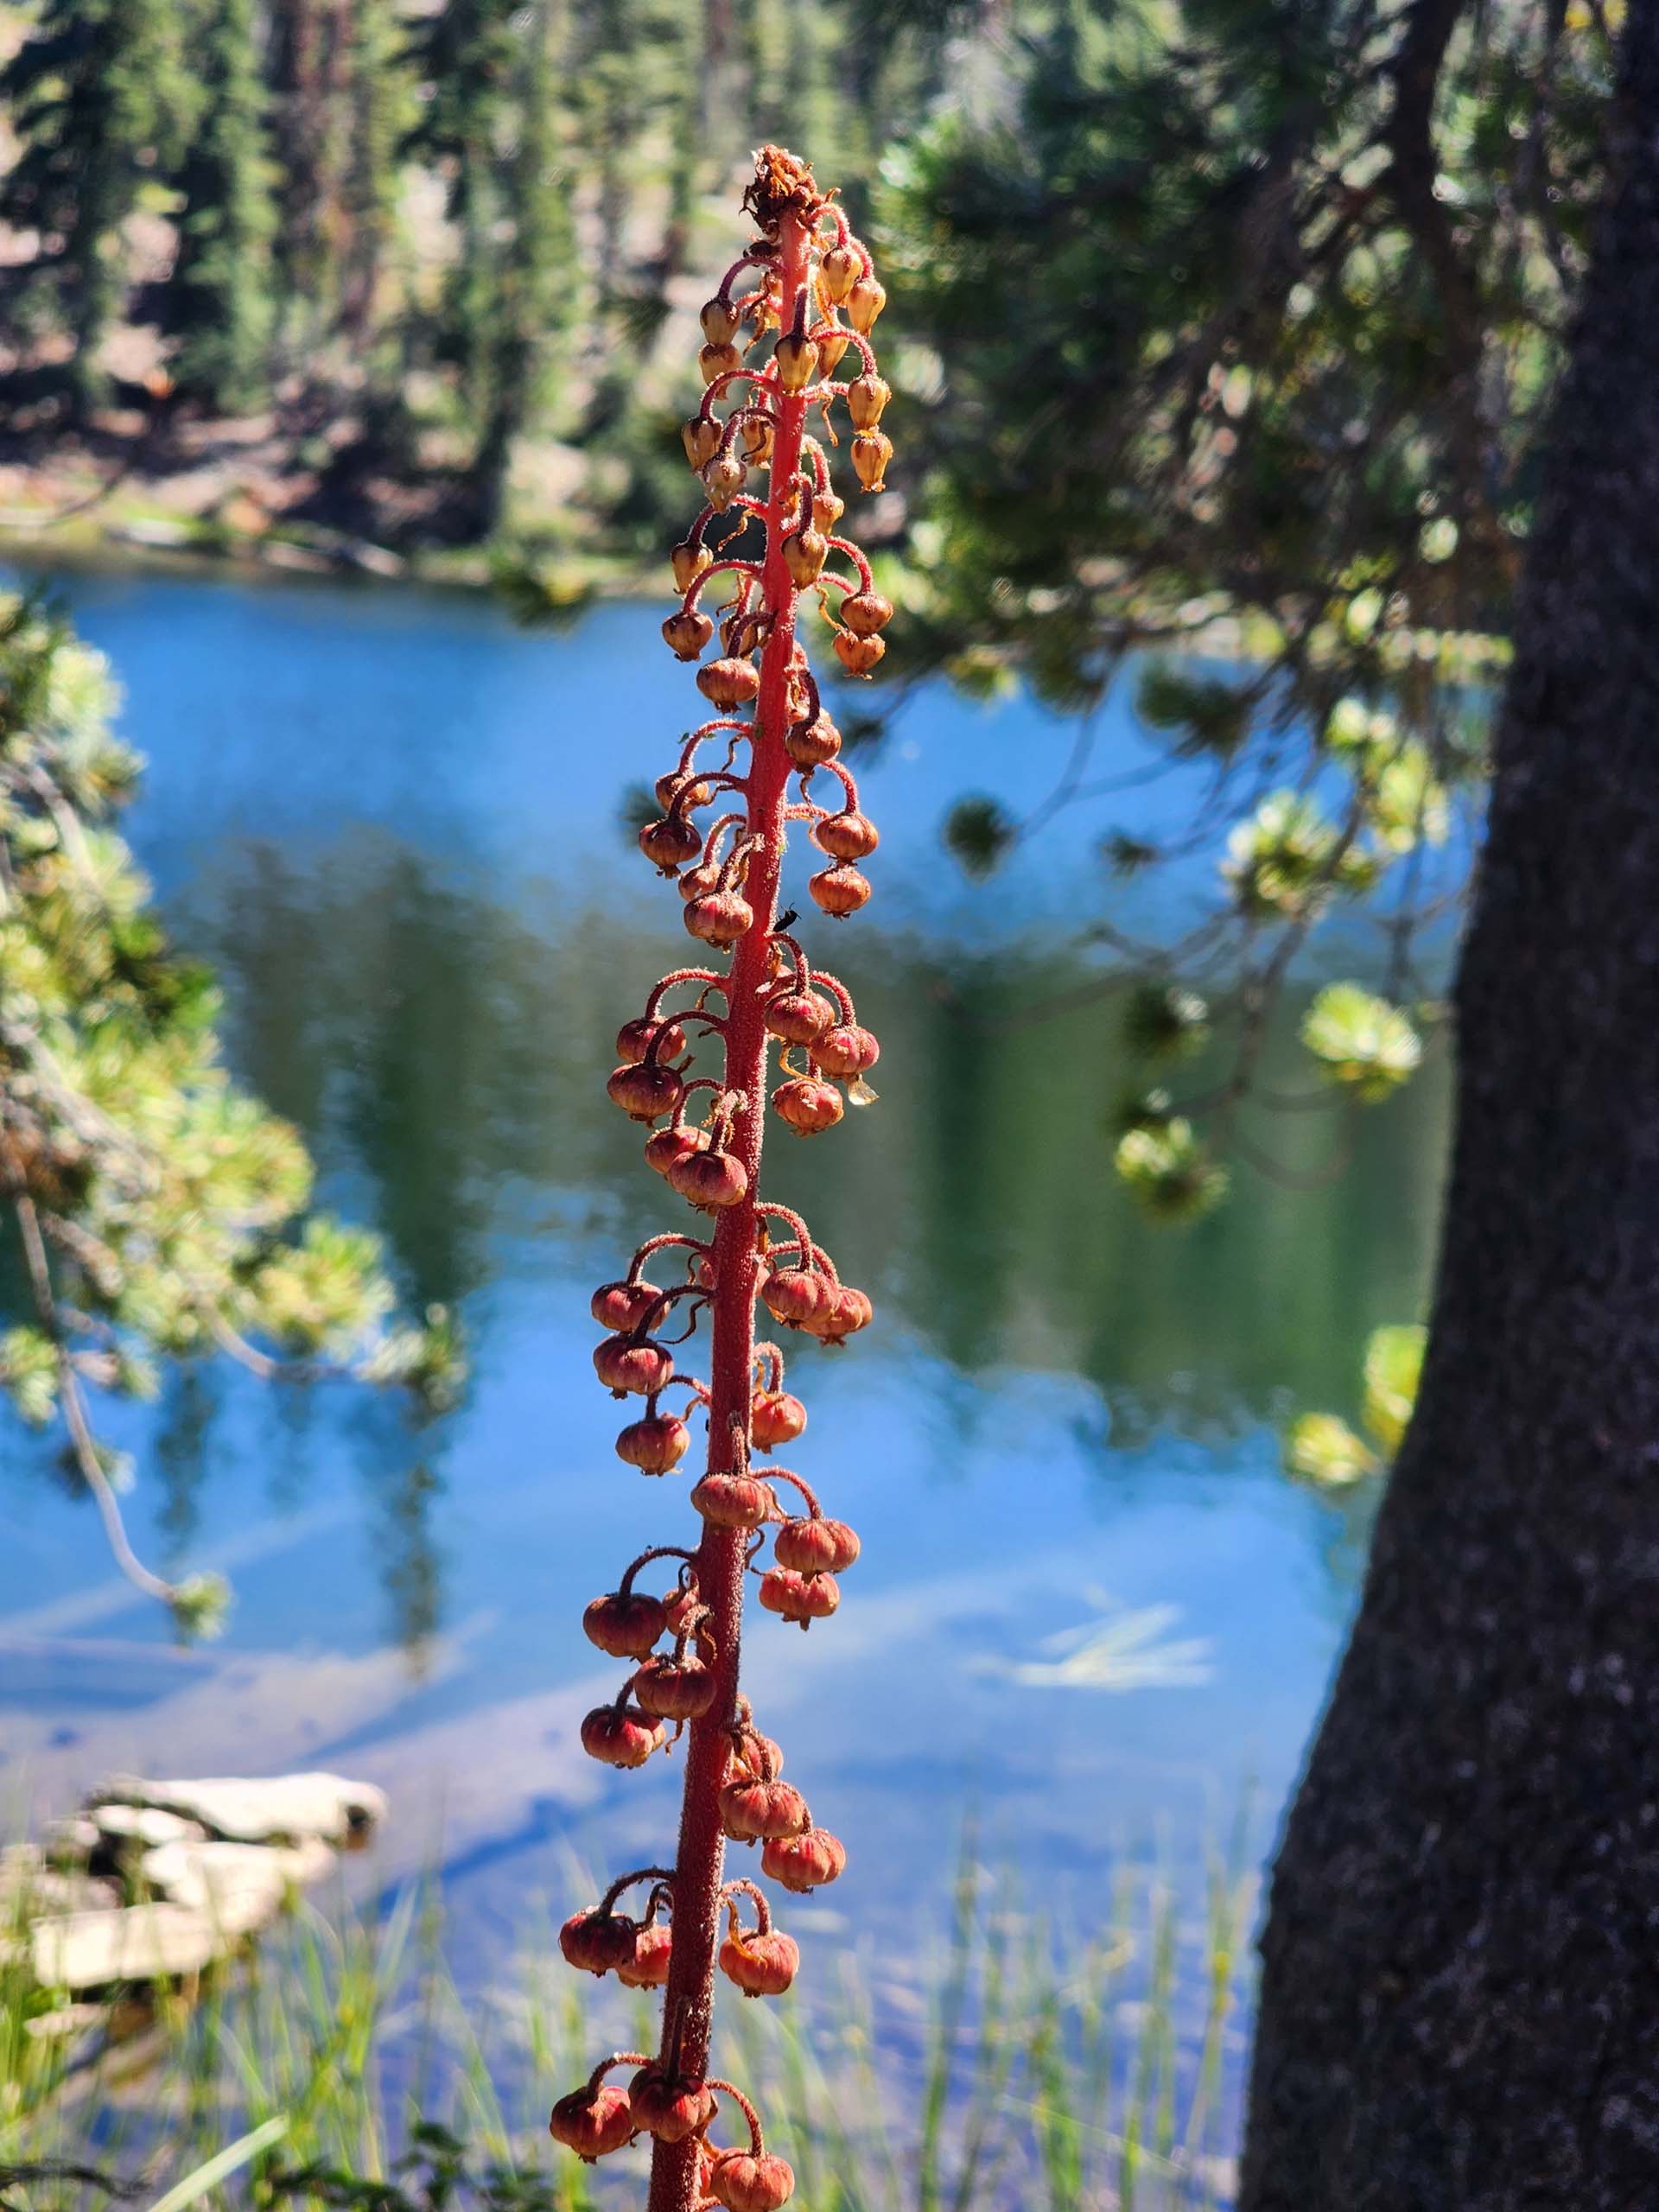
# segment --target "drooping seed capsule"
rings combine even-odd
[[[683,595],[712,563],[712,556],[707,547],[687,539],[674,545],[671,556],[671,569],[677,589]],[[714,445],[717,450],[718,439],[717,435]]]
[[[842,1118],[844,1109],[840,1092],[831,1084],[810,1077],[796,1077],[779,1085],[772,1093],[772,1104],[781,1118],[796,1134],[810,1136],[836,1126]]]
[[[806,1047],[813,1065],[825,1073],[843,1081],[856,1077],[875,1065],[880,1056],[880,1045],[873,1033],[856,1025],[849,1024],[830,1029]]]
[[[667,1627],[666,1605],[664,1599],[642,1592],[612,1592],[591,1600],[583,1611],[583,1630],[589,1641],[613,1657],[642,1659],[649,1656]]]
[[[844,596],[840,610],[840,619],[843,626],[858,637],[871,637],[882,629],[892,620],[893,611],[892,602],[880,594],[870,590]]]
[[[715,890],[688,901],[681,910],[685,928],[692,937],[721,950],[732,946],[753,925],[753,912],[747,902],[736,890]]]
[[[647,1395],[664,1389],[673,1376],[673,1355],[654,1342],[620,1334],[607,1338],[596,1347],[592,1358],[598,1377],[618,1398],[631,1394]]]
[[[739,1743],[734,1745],[722,1780],[722,1788],[726,1783],[745,1780],[775,1780],[782,1772],[785,1759],[778,1743],[749,1727],[745,1730]]]
[[[709,1141],[706,1130],[683,1124],[674,1124],[664,1129],[656,1131],[646,1142],[644,1150],[646,1163],[656,1172],[667,1178],[679,1163],[688,1157],[708,1148]]]
[[[680,868],[701,852],[703,840],[700,831],[682,816],[670,814],[647,824],[639,831],[637,842],[642,853],[666,877],[676,877]]]
[[[602,1285],[593,1293],[589,1307],[594,1319],[613,1332],[623,1334],[637,1327],[651,1312],[662,1294],[657,1287],[642,1279],[617,1281]]]
[[[700,323],[705,341],[712,345],[727,345],[734,339],[739,327],[739,320],[728,299],[717,296],[707,302],[700,312]]]
[[[858,277],[847,295],[845,304],[847,317],[854,330],[861,335],[868,336],[886,304],[887,296],[884,287],[873,276]]]
[[[847,1854],[843,1846],[826,1831],[814,1827],[795,1836],[769,1839],[764,1847],[761,1865],[763,1873],[795,1893],[805,1894],[836,1879],[845,1868]]]
[[[891,387],[878,375],[868,372],[849,384],[845,395],[849,414],[855,429],[861,431],[875,429],[891,395]]]
[[[634,1063],[643,1060],[654,1045],[658,1060],[675,1060],[685,1049],[686,1039],[683,1029],[676,1021],[639,1017],[624,1024],[616,1034],[616,1050],[619,1061]]]
[[[836,245],[825,251],[819,263],[818,272],[820,285],[826,299],[833,305],[845,301],[861,274],[862,264],[857,252],[849,245]]]
[[[765,1008],[765,1025],[771,1034],[786,1042],[808,1046],[829,1029],[834,1020],[834,1012],[829,1001],[817,992],[790,990],[769,1001]]]
[[[700,472],[718,449],[723,432],[721,424],[712,417],[697,415],[688,419],[682,426],[682,440],[688,461],[693,469]],[[689,589],[689,583],[681,583],[681,590]]]
[[[814,529],[793,531],[782,540],[783,557],[792,582],[798,589],[805,589],[817,582],[823,569],[830,548],[827,537]]]
[[[815,874],[809,880],[809,891],[817,906],[833,918],[844,918],[865,906],[871,894],[871,886],[859,870],[844,863]]]
[[[690,1432],[685,1422],[675,1414],[659,1414],[647,1416],[622,1428],[617,1438],[614,1450],[624,1462],[649,1475],[662,1476],[671,1471],[683,1459],[690,1445]]]
[[[684,1158],[669,1171],[668,1179],[672,1187],[701,1211],[717,1211],[741,1202],[747,1192],[747,1174],[741,1163],[731,1154],[713,1149]]]
[[[838,728],[826,714],[820,713],[810,721],[797,721],[786,727],[784,736],[785,748],[794,765],[804,769],[822,766],[835,759],[841,750],[842,740]]]
[[[760,682],[758,671],[748,660],[727,656],[699,668],[696,679],[698,688],[711,702],[725,710],[750,702],[757,696]]]
[[[779,1529],[773,1548],[777,1565],[806,1578],[828,1572],[839,1573],[857,1560],[861,1548],[856,1534],[847,1523],[819,1515],[787,1518]]]
[[[831,375],[847,350],[851,340],[838,325],[820,333],[817,340],[820,356],[819,372],[826,378]]]
[[[672,1067],[660,1061],[646,1060],[637,1063],[625,1063],[613,1071],[607,1084],[608,1096],[632,1119],[647,1125],[677,1111],[684,1096],[684,1083]]]
[[[877,493],[886,490],[885,474],[893,452],[892,442],[884,432],[877,431],[858,433],[853,441],[852,457],[855,471],[864,492]]]
[[[742,489],[747,480],[747,469],[743,461],[733,452],[728,450],[716,454],[702,471],[702,479],[709,503],[718,512],[724,512]]]
[[[845,512],[845,503],[832,491],[825,488],[815,492],[812,502],[811,521],[813,528],[827,536],[832,536]]]
[[[818,368],[819,348],[811,340],[791,334],[779,338],[773,350],[773,366],[781,391],[792,396],[806,391]]]
[[[804,1325],[808,1333],[827,1345],[838,1345],[849,1336],[868,1326],[873,1317],[873,1306],[865,1292],[844,1284],[836,1284],[823,1307]]]
[[[768,1484],[757,1478],[729,1472],[716,1472],[705,1475],[692,1490],[690,1499],[695,1510],[713,1526],[750,1530],[764,1523],[775,1508],[776,1499]]]
[[[772,1317],[787,1327],[804,1327],[824,1307],[834,1287],[827,1276],[806,1266],[793,1266],[772,1271],[761,1289],[761,1298]]]
[[[720,1799],[722,1824],[728,1836],[737,1840],[763,1840],[770,1837],[798,1834],[804,1828],[810,1817],[804,1799],[792,1786],[778,1779],[737,1779],[724,1784]]]
[[[741,367],[741,359],[736,347],[730,343],[711,344],[702,346],[698,356],[698,367],[705,385],[710,385],[721,376]]]
[[[618,1980],[626,1986],[636,1988],[656,1988],[666,1985],[671,1960],[672,1940],[671,1929],[659,1923],[644,1926],[639,1930],[632,1958],[617,1967]]]
[[[761,1390],[753,1393],[751,1410],[751,1436],[755,1447],[766,1453],[799,1437],[807,1425],[807,1411],[798,1398],[784,1390]]]
[[[834,1613],[839,1605],[839,1589],[832,1574],[823,1571],[808,1576],[775,1567],[761,1576],[758,1594],[760,1605],[779,1615],[785,1620],[807,1630],[812,1621],[826,1618]]]
[[[707,2127],[715,2113],[715,2095],[700,2083],[668,2075],[654,2061],[632,2075],[628,2092],[634,2125],[664,2143],[676,2144]]]
[[[832,859],[853,862],[868,856],[880,844],[880,836],[874,824],[861,812],[850,808],[825,817],[813,825],[810,834],[813,842]]]
[[[660,1655],[648,1658],[634,1675],[633,1693],[643,1711],[667,1722],[687,1722],[703,1717],[715,1700],[718,1686],[713,1670],[693,1654],[677,1659]]]
[[[849,675],[856,677],[868,676],[885,655],[886,643],[880,636],[859,636],[843,628],[835,633],[834,648],[837,658]]]
[[[780,1995],[788,1990],[799,1969],[800,1954],[795,1940],[776,1929],[762,1933],[740,1930],[727,1936],[719,1948],[718,1962],[721,1971],[748,1997]]]
[[[561,1926],[559,1945],[566,1961],[578,1970],[602,1976],[633,1956],[639,1924],[628,1916],[606,1912],[595,1907],[574,1914]]]
[[[772,2154],[732,2150],[716,2159],[709,2177],[709,2194],[728,2212],[778,2212],[793,2196],[795,2183],[793,2170],[783,2158]]]
[[[549,2125],[550,2134],[588,2164],[628,2145],[636,2131],[626,2092],[614,2085],[601,2084],[593,2089],[584,2087],[559,2100],[553,2107]]]
[[[677,658],[689,663],[698,658],[713,636],[714,625],[711,618],[698,610],[677,613],[667,618],[661,626],[662,634]]]
[[[683,815],[708,805],[714,797],[714,789],[708,780],[683,774],[677,769],[665,772],[656,779],[653,788],[657,799],[665,813],[676,808]]]
[[[580,1738],[584,1751],[601,1763],[624,1769],[639,1768],[664,1741],[662,1724],[626,1709],[606,1704],[588,1713],[581,1725]]]
[[[759,467],[770,461],[773,448],[775,427],[770,416],[756,411],[746,414],[741,433],[744,460],[751,467]]]

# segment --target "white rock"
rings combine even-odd
[[[100,1802],[156,1807],[196,1821],[218,1839],[244,1842],[296,1842],[311,1836],[333,1840],[359,1840],[385,1818],[388,1808],[385,1795],[372,1786],[326,1773],[308,1773],[264,1778],[154,1781],[120,1776],[99,1793]]]
[[[144,1880],[169,1903],[203,1914],[226,1938],[235,1938],[263,1926],[276,1914],[290,1891],[318,1878],[334,1865],[335,1854],[327,1844],[314,1836],[289,1849],[223,1840],[169,1842],[147,1853],[140,1866]]]
[[[86,1815],[104,1840],[147,1848],[203,1838],[205,1831],[197,1822],[153,1805],[99,1802],[89,1804]]]
[[[207,1966],[224,1948],[223,1938],[205,1915],[163,1902],[110,1910],[79,1912],[35,1922],[29,1933],[34,1977],[41,1986],[76,1991],[191,1974]]]

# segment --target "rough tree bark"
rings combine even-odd
[[[1631,2212],[1659,2203],[1659,0],[1635,0],[1628,16],[1612,190],[1560,403],[1497,741],[1488,839],[1456,989],[1460,1102],[1430,1344],[1418,1409],[1381,1515],[1361,1612],[1278,1856],[1268,1918],[1240,2212]]]

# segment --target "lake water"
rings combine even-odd
[[[0,1479],[0,1719],[7,1771],[53,1806],[111,1767],[193,1773],[325,1764],[384,1783],[396,1807],[379,1861],[390,1873],[441,1858],[473,1972],[486,1976],[509,1950],[529,1898],[562,1891],[568,1854],[642,1864],[669,1838],[678,1766],[613,1778],[580,1757],[574,1722],[617,1679],[581,1636],[581,1606],[642,1546],[686,1534],[684,1502],[613,1459],[617,1408],[592,1381],[588,1292],[670,1215],[603,1084],[615,1027],[684,944],[677,904],[618,831],[619,791],[667,766],[696,695],[659,645],[655,610],[607,605],[562,636],[522,634],[487,602],[414,593],[81,577],[63,593],[126,687],[125,732],[151,764],[129,832],[181,940],[221,969],[233,1065],[312,1141],[328,1204],[379,1230],[409,1299],[460,1304],[475,1360],[466,1405],[428,1429],[360,1390],[273,1391],[217,1366],[186,1376],[156,1411],[112,1425],[141,1461],[129,1510],[139,1548],[174,1568],[224,1568],[238,1597],[225,1640],[186,1655],[110,1570],[90,1508],[11,1430]],[[1109,1836],[1170,1835],[1178,1855],[1217,1833],[1249,1783],[1264,1850],[1321,1698],[1351,1604],[1370,1501],[1317,1498],[1281,1473],[1273,1423],[1300,1404],[1351,1411],[1366,1332],[1421,1312],[1444,1142],[1445,1080],[1435,1071],[1365,1128],[1347,1175],[1308,1196],[1241,1174],[1230,1204],[1190,1233],[1149,1229],[1114,1181],[1105,1121],[1127,1072],[1077,932],[1110,890],[1093,849],[1110,808],[1062,813],[988,886],[969,886],[939,849],[940,817],[969,788],[1029,806],[1054,783],[1071,734],[1022,700],[978,709],[938,690],[915,699],[860,779],[883,834],[873,906],[848,926],[810,928],[883,1039],[880,1105],[814,1146],[774,1146],[776,1183],[877,1303],[878,1325],[838,1357],[804,1351],[791,1370],[811,1417],[795,1462],[864,1538],[837,1619],[807,1636],[762,1620],[745,1649],[759,1713],[852,1859],[830,1925],[913,1929],[943,1898],[964,1808],[1046,1893],[1075,1888]],[[1197,787],[1189,771],[1116,803],[1126,823],[1179,820]],[[1098,771],[1130,772],[1149,757],[1119,705],[1103,716]],[[1193,907],[1211,880],[1207,855],[1154,893],[1160,921]],[[1320,1157],[1329,1130],[1305,1115],[1269,1133],[1293,1162]],[[1054,1662],[1071,1643],[1092,1646],[1096,1680],[1079,1688]]]

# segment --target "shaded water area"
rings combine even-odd
[[[673,892],[650,874],[617,828],[620,790],[665,767],[696,695],[661,649],[654,610],[610,605],[561,636],[518,633],[493,606],[462,598],[167,581],[68,579],[63,595],[127,688],[124,731],[151,764],[128,830],[181,940],[220,968],[232,1065],[311,1140],[328,1205],[380,1230],[407,1298],[461,1306],[475,1363],[467,1402],[434,1427],[359,1390],[274,1391],[216,1364],[181,1377],[158,1408],[110,1422],[141,1468],[128,1510],[139,1545],[170,1566],[226,1570],[238,1599],[223,1643],[183,1655],[109,1569],[89,1503],[64,1487],[41,1447],[7,1428],[0,1482],[0,1770],[54,1805],[111,1767],[200,1774],[324,1764],[384,1784],[395,1808],[378,1863],[391,1875],[441,1861],[467,1977],[503,1972],[536,1898],[568,1910],[569,1862],[648,1864],[671,1836],[678,1762],[614,1778],[581,1758],[575,1724],[616,1678],[581,1636],[580,1608],[638,1549],[690,1528],[683,1494],[625,1470],[611,1452],[620,1411],[592,1381],[588,1291],[677,1211],[602,1090],[615,1028],[686,944]],[[815,1145],[773,1144],[773,1181],[877,1303],[878,1326],[840,1355],[804,1347],[791,1366],[811,1423],[792,1460],[864,1538],[837,1619],[807,1636],[762,1618],[745,1656],[760,1716],[852,1865],[809,1916],[832,1940],[911,1945],[942,1908],[965,1814],[1033,1897],[1084,1921],[1104,1840],[1192,1860],[1252,1789],[1254,1850],[1267,1849],[1353,1602],[1370,1498],[1319,1499],[1281,1472],[1273,1424],[1296,1406],[1351,1411],[1365,1333],[1421,1312],[1446,1131],[1443,1067],[1364,1123],[1349,1172],[1306,1194],[1240,1173],[1230,1204],[1187,1233],[1147,1226],[1111,1176],[1108,1117],[1129,1075],[1077,929],[1110,890],[1092,846],[1104,819],[1061,812],[988,887],[969,887],[938,847],[939,818],[966,788],[1029,806],[1059,775],[1070,734],[1024,701],[968,707],[941,690],[916,698],[860,779],[883,834],[874,906],[853,925],[804,926],[882,1038],[879,1105]],[[1208,893],[1212,854],[1143,896],[1141,919],[1176,920]],[[1122,804],[1125,823],[1179,819],[1197,786],[1186,771]],[[1107,709],[1100,767],[1130,770],[1147,757],[1125,709]],[[1274,1148],[1304,1167],[1330,1147],[1322,1116],[1276,1124]]]

